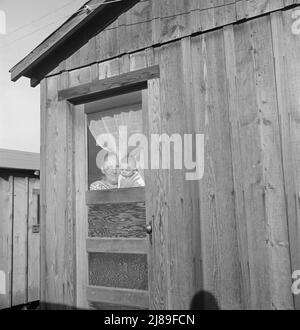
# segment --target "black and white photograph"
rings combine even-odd
[[[100,314],[99,325],[147,326],[200,326],[200,311],[253,311],[300,310],[300,0],[0,0],[0,310],[26,311],[58,310],[93,311]]]

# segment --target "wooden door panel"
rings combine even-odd
[[[130,203],[145,202],[145,187],[134,187],[132,188],[123,188],[111,190],[87,191],[86,194],[86,204],[89,205],[116,204],[126,203]]]
[[[148,244],[147,240],[138,238],[134,239],[120,238],[103,238],[99,239],[95,238],[88,238],[87,241],[87,252],[90,253],[119,253],[148,254]]]
[[[89,224],[88,237],[107,237],[116,238],[120,237],[133,238],[146,238],[145,227],[146,225],[145,202],[139,202],[137,203],[106,204],[94,205],[90,205],[89,207],[88,222]]]
[[[139,290],[131,290],[127,289],[111,288],[99,287],[87,286],[87,297],[88,299],[96,309],[117,309],[119,306],[119,309],[137,308],[142,309],[149,309],[149,294],[147,291]]]
[[[145,188],[136,188],[122,189],[110,191],[91,191],[86,194],[86,200],[88,207],[88,231],[89,237],[86,241],[86,247],[88,255],[88,276],[87,299],[92,309],[130,309],[134,308],[143,309],[149,308],[148,275],[148,238],[146,232],[146,221]]]
[[[148,274],[147,255],[145,254],[104,253],[89,253],[89,285],[96,286],[100,286],[114,288],[136,289],[141,290],[148,290]]]

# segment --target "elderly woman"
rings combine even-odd
[[[103,163],[101,167],[102,177],[102,179],[91,184],[90,189],[91,190],[103,190],[114,189],[118,188],[119,172],[119,168],[116,156],[107,154],[104,158]]]

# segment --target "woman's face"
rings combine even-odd
[[[105,161],[103,167],[102,166],[102,171],[105,176],[107,181],[112,184],[114,185],[118,184],[119,168],[119,166],[117,162],[117,157],[115,156],[109,156]]]

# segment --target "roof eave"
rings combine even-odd
[[[37,86],[42,79],[58,65],[61,61],[65,59],[81,47],[91,38],[105,29],[110,24],[114,21],[124,12],[136,4],[140,0],[124,0],[113,3],[109,0],[105,0],[98,4],[100,5],[90,12],[85,12],[74,15],[69,19],[30,53],[10,70],[12,81],[16,81],[23,76],[30,78],[32,87]],[[100,15],[104,15],[102,20],[98,19]],[[97,24],[93,24],[97,20]]]
[[[19,151],[6,149],[0,149],[0,170],[7,169],[16,170],[31,171],[35,171],[40,169],[40,155],[37,153]]]

